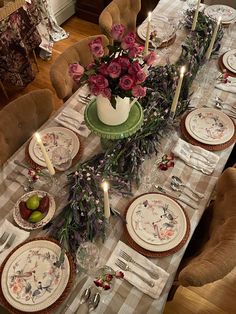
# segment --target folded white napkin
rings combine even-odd
[[[192,145],[188,143],[180,138],[179,138],[175,146],[172,151],[174,155],[178,157],[184,161],[184,162],[190,166],[197,168],[202,169],[207,173],[211,174],[214,170],[215,167],[218,162],[219,158],[217,155],[202,148],[201,147]]]
[[[85,107],[83,107],[80,112],[77,111],[71,108],[66,108],[62,111],[60,113],[55,119],[58,123],[68,128],[84,137],[88,137],[91,132],[87,127],[84,120],[84,114]]]
[[[216,88],[227,92],[236,93],[236,83],[232,83],[229,82],[225,83],[216,83],[215,86]]]
[[[148,259],[131,248],[121,241],[119,241],[108,261],[107,264],[109,266],[116,271],[116,270],[120,270],[119,268],[115,263],[118,258],[126,263],[135,271],[146,278],[153,281],[155,283],[154,287],[150,287],[145,283],[137,276],[133,273],[128,271],[124,271],[124,278],[134,286],[146,294],[150,296],[156,300],[160,295],[168,279],[169,275],[166,271],[159,267],[154,264]],[[142,268],[132,263],[128,263],[119,256],[120,250],[122,250],[128,254],[138,263],[158,274],[159,278],[155,280],[150,277]]]
[[[0,229],[0,238],[6,230],[9,234],[8,240],[12,234],[15,234],[16,236],[13,243],[9,249],[7,249],[0,254],[0,264],[2,263],[7,256],[16,246],[24,241],[29,237],[30,233],[30,232],[25,231],[15,226],[6,219],[5,219],[3,223],[1,224]],[[0,251],[3,249],[5,244],[1,246],[0,247]]]

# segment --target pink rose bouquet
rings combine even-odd
[[[143,58],[143,47],[136,43],[136,33],[130,32],[125,35],[125,29],[123,25],[117,25],[112,26],[111,34],[115,42],[113,46],[108,46],[108,54],[105,54],[104,48],[102,44],[102,38],[99,37],[90,42],[89,46],[94,58],[94,62],[85,68],[76,63],[69,65],[69,72],[72,78],[78,83],[83,84],[87,83],[92,94],[96,96],[101,95],[109,99],[115,109],[115,97],[120,96],[121,98],[128,97],[140,98],[146,95],[145,81],[148,74],[148,68],[153,64],[156,59],[156,54],[152,52]]]

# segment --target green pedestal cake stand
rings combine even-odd
[[[143,111],[141,106],[138,101],[134,103],[130,111],[128,119],[123,123],[119,125],[115,126],[106,125],[100,121],[97,114],[96,103],[96,99],[93,99],[87,106],[84,115],[86,124],[91,131],[95,134],[101,137],[102,147],[110,145],[110,140],[116,140],[128,137],[135,133],[142,125],[143,121]]]

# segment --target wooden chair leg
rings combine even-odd
[[[35,64],[36,64],[37,70],[39,73],[39,68],[37,60],[37,58],[34,48],[33,51],[32,51]]]
[[[6,98],[9,99],[8,95],[4,86],[1,80],[0,81],[0,85]]]

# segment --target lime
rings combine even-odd
[[[40,212],[40,211],[34,210],[36,211],[33,211],[28,220],[30,222],[35,223],[41,221],[44,216],[43,213]]]
[[[34,210],[38,208],[40,203],[40,197],[39,199],[38,195],[34,195],[30,197],[29,198],[26,202],[26,205],[28,209]]]

